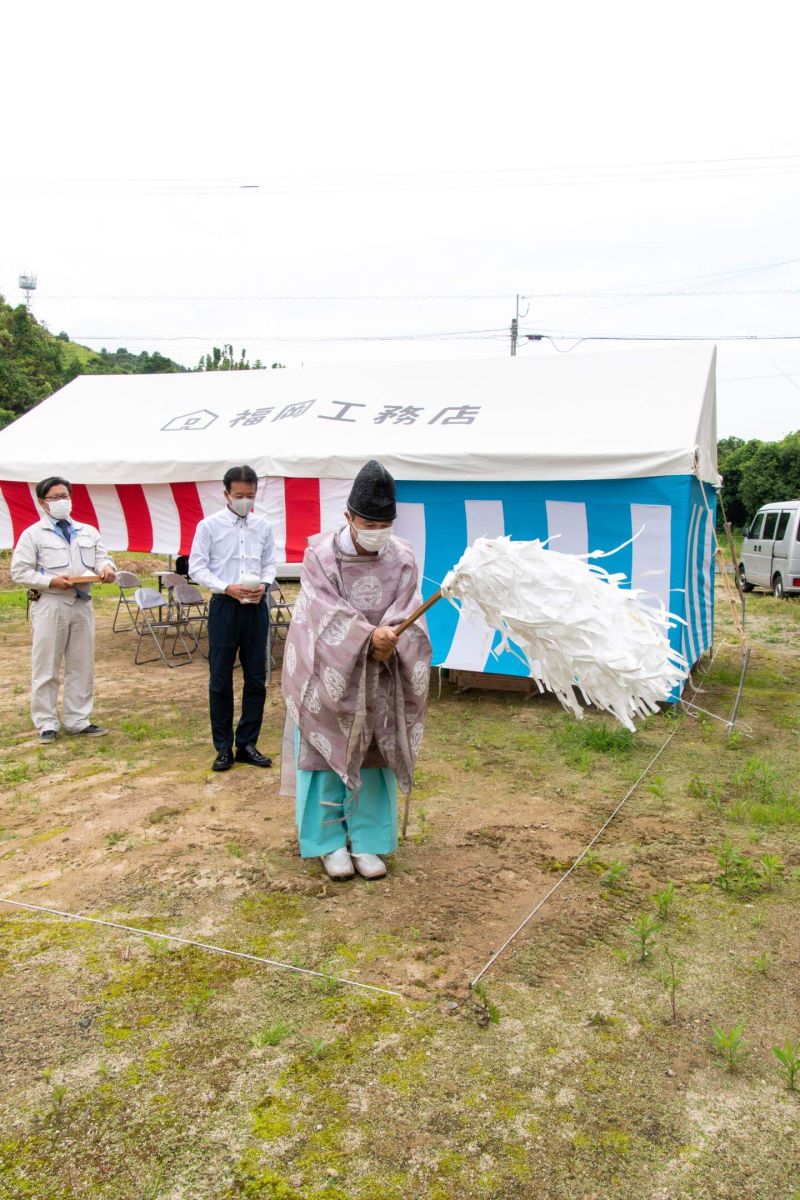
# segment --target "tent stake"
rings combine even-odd
[[[750,657],[751,651],[749,645],[745,650],[737,693],[731,718],[729,723],[728,738],[733,734],[737,718]]]

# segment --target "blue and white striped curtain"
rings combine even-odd
[[[621,549],[599,562],[611,573],[622,573],[633,587],[645,589],[687,623],[672,630],[673,645],[693,663],[713,640],[713,526],[716,498],[712,487],[705,485],[707,509],[699,482],[689,475],[628,480],[498,483],[398,482],[397,534],[411,542],[424,575],[423,594],[429,596],[475,537],[508,534],[517,540],[550,539],[550,549],[577,554]],[[429,623],[436,665],[505,674],[527,674],[527,668],[510,652],[494,655],[500,637],[444,602],[430,610]],[[632,544],[622,546],[638,533]]]

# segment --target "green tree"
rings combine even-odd
[[[6,304],[0,295],[0,429],[80,374],[156,373],[182,371],[183,367],[157,352],[133,354],[123,348],[111,353],[104,351],[96,354],[71,343],[64,330],[55,337],[29,313],[24,305],[13,307]]]
[[[184,372],[185,368],[157,352],[143,351],[136,355],[125,348],[119,348],[114,352],[104,349],[99,352],[99,356],[80,369],[77,373],[82,374],[143,374]]]
[[[23,304],[13,308],[5,304],[0,296],[0,423],[7,424],[61,385],[63,372],[61,343],[40,326]]]
[[[723,439],[718,443],[718,461],[723,480],[722,496],[728,518],[734,527],[744,528],[759,508],[764,504],[800,496],[800,432],[792,432],[778,442],[766,442],[756,439],[747,441],[734,437]]]
[[[800,496],[800,431],[788,435],[779,442],[764,443],[758,448],[749,461],[748,468],[741,485],[742,499],[751,516],[761,505]]]
[[[246,350],[242,348],[237,359],[232,344],[224,344],[221,348],[215,346],[210,354],[202,355],[195,370],[200,372],[213,371],[248,370],[260,370],[265,369],[265,364],[258,358],[251,364],[248,359]],[[270,366],[274,369],[282,369],[285,365],[274,361]]]

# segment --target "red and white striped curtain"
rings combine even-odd
[[[169,554],[189,554],[197,522],[224,506],[222,481],[196,483],[95,485],[73,484],[73,519],[97,526],[108,550]],[[254,510],[270,522],[275,537],[278,562],[301,562],[309,535],[339,528],[345,522],[343,516],[352,481],[303,478],[273,478],[260,481]],[[39,520],[42,514],[35,497],[35,484],[0,481],[0,548],[12,548],[25,528]]]

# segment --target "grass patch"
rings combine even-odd
[[[758,738],[726,741],[724,727],[687,721],[650,776],[584,863],[472,994],[465,985],[478,961],[547,888],[546,871],[564,871],[672,727],[673,716],[654,716],[633,736],[594,713],[577,724],[549,699],[445,694],[432,704],[410,837],[385,884],[334,888],[296,857],[288,813],[261,779],[207,780],[188,763],[194,718],[179,721],[159,679],[135,676],[136,694],[109,698],[114,763],[147,759],[146,773],[122,776],[119,797],[85,811],[90,837],[73,864],[71,843],[0,863],[12,887],[39,871],[55,899],[69,878],[94,912],[140,928],[165,930],[429,997],[423,1001],[364,996],[326,978],[319,981],[123,932],[0,913],[5,1102],[0,1102],[0,1195],[64,1199],[165,1200],[174,1193],[203,1200],[500,1200],[599,1197],[641,1200],[644,1179],[670,1200],[696,1195],[781,1200],[797,1166],[794,1142],[800,1004],[795,987],[799,848],[793,820],[800,753],[796,735],[799,673],[791,650],[765,644],[760,604],[753,604],[755,687],[746,689],[742,712]],[[14,749],[36,783],[0,799],[0,820],[17,851],[82,820],[81,772],[103,761],[104,747],[62,741],[50,756]],[[192,714],[204,705],[190,671],[170,681]],[[713,677],[704,684],[710,711],[730,712],[731,688]],[[261,814],[286,823],[267,846],[261,845]],[[770,638],[791,627],[778,607],[769,610]],[[747,1056],[738,1067],[736,1030],[743,1025]],[[172,797],[164,780],[191,784]],[[720,655],[738,684],[735,656]],[[20,702],[4,699],[7,723]],[[409,991],[423,971],[433,983]]]
[[[288,1022],[280,1020],[271,1024],[263,1026],[252,1035],[250,1040],[252,1048],[262,1048],[278,1046],[292,1034],[292,1027]]]
[[[29,780],[31,771],[31,765],[27,762],[18,762],[0,765],[0,786],[10,787]]]
[[[152,741],[170,737],[175,735],[175,727],[163,720],[159,721],[137,717],[125,719],[121,723],[121,730],[132,742]]]
[[[758,755],[747,759],[744,769],[732,780],[732,788],[735,799],[729,809],[729,815],[734,821],[759,827],[782,826],[800,826],[800,793],[791,790],[790,785],[782,779],[779,771]]]
[[[17,588],[13,590],[0,590],[0,613],[6,611],[15,616],[20,611],[24,612],[27,605],[27,600],[26,589],[21,588]]]
[[[580,771],[587,772],[591,767],[595,755],[615,757],[628,756],[636,744],[636,735],[621,727],[612,725],[604,720],[585,719],[579,722],[563,714],[553,731],[552,736],[556,745],[561,751],[567,763]]]

